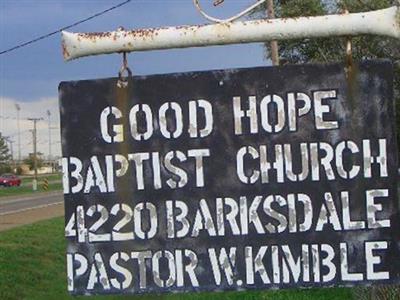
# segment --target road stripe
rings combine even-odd
[[[3,213],[0,213],[0,216],[4,216],[5,215],[18,213],[26,211],[31,210],[42,208],[59,204],[63,203],[63,201],[59,201],[61,202],[58,202],[47,204],[31,207],[17,210]]]
[[[58,195],[63,196],[63,193],[60,191],[54,191],[52,192],[43,193],[36,195],[22,195],[22,197],[17,195],[8,196],[4,196],[5,199],[0,198],[0,207],[5,204],[16,203],[24,201],[34,200],[46,198],[56,196]],[[11,199],[7,199],[8,197],[13,198]],[[17,198],[17,197],[21,197],[22,198]]]

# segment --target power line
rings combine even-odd
[[[17,118],[16,117],[12,117],[0,115],[0,119],[4,119],[7,120],[8,119],[17,120]]]
[[[61,28],[54,31],[25,42],[22,43],[5,50],[0,52],[0,55],[7,53],[26,46],[34,43],[54,35],[61,32],[61,31],[69,29],[83,23],[93,19],[107,13],[128,3],[132,1],[133,0],[127,0],[125,1],[120,3],[116,5],[104,10],[86,18],[69,25]]]

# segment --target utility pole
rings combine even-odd
[[[37,189],[37,174],[38,176],[37,169],[37,122],[43,119],[41,118],[28,118],[28,120],[32,121],[34,126],[33,131],[32,129],[33,141],[33,157],[34,175],[34,179],[32,183],[33,190],[36,191]]]
[[[270,46],[272,65],[274,66],[278,66],[279,64],[279,60],[278,45],[277,41],[272,41],[270,42]],[[267,0],[267,15],[268,19],[274,19],[275,17],[274,7],[273,0]]]
[[[21,161],[21,147],[20,130],[20,109],[21,111],[20,105],[16,103],[15,105],[17,112],[17,120],[18,138],[18,162],[20,165]]]
[[[50,162],[51,158],[51,122],[50,118],[51,114],[50,110],[47,110],[48,122],[48,146],[49,150],[48,153],[48,159]]]

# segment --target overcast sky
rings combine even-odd
[[[60,51],[60,35],[58,34],[39,42],[0,56],[0,132],[14,140],[14,157],[17,157],[18,146],[15,102],[20,105],[21,131],[21,151],[23,156],[32,151],[31,134],[32,123],[23,119],[30,117],[43,117],[44,121],[38,123],[38,150],[48,156],[48,123],[47,110],[51,111],[52,155],[60,155],[59,121],[57,88],[60,81],[115,77],[121,64],[121,56],[116,54],[83,58],[69,62],[64,62]],[[0,51],[75,22],[121,2],[124,0],[0,0]],[[154,51],[130,54],[128,57],[129,65],[134,74],[141,75],[202,70],[270,65],[264,58],[264,51],[261,44],[251,44],[200,48]],[[134,0],[126,5],[71,29],[76,32],[109,31],[122,26],[128,29],[191,24],[202,24],[207,22],[196,10],[191,0]],[[202,0],[203,4],[208,13],[217,17],[229,17],[252,4],[255,0],[226,0],[222,6],[215,8],[212,5],[213,0]]]

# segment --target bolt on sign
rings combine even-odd
[[[400,222],[397,192],[397,157],[391,63],[373,61],[357,64],[346,72],[343,64],[267,67],[132,77],[127,88],[117,88],[117,78],[60,83],[60,101],[63,156],[62,161],[66,224],[68,289],[72,294],[146,293],[333,286],[394,283],[400,279]]]

